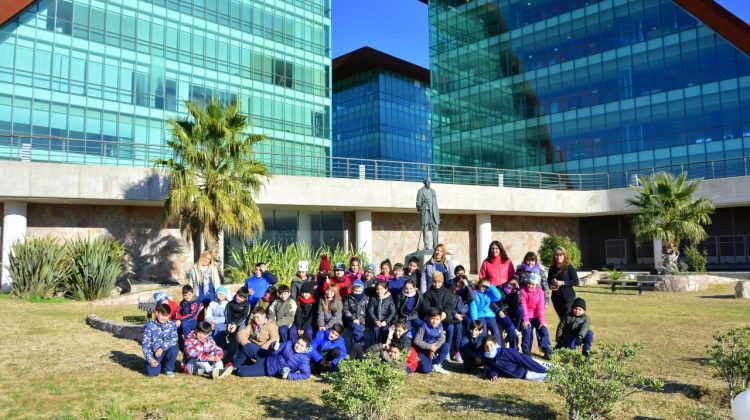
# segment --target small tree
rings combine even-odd
[[[549,385],[556,393],[564,398],[569,420],[603,418],[613,411],[617,403],[634,393],[647,389],[661,390],[663,383],[655,379],[644,378],[638,370],[628,368],[628,362],[642,346],[638,343],[627,343],[619,346],[611,344],[601,346],[591,352],[589,358],[573,350],[565,349],[558,351],[559,360],[549,371]]]
[[[676,177],[670,173],[660,172],[650,177],[638,177],[638,185],[631,187],[637,194],[635,197],[627,199],[627,203],[638,208],[640,212],[632,218],[632,229],[638,241],[646,241],[654,239],[661,240],[667,257],[666,271],[679,272],[677,260],[679,254],[678,247],[681,240],[685,239],[694,243],[705,239],[707,235],[702,225],[711,224],[710,215],[713,211],[714,205],[711,197],[705,196],[695,199],[694,195],[699,188],[700,180],[688,180],[686,171]]]
[[[706,249],[700,250],[693,244],[683,249],[685,257],[687,260],[688,265],[691,270],[696,272],[703,273],[706,271],[707,259],[708,252]]]
[[[710,346],[706,346],[709,358],[709,365],[716,369],[715,377],[725,380],[727,384],[727,395],[730,407],[736,394],[750,387],[750,327],[738,327],[730,329],[725,335],[718,332],[713,336],[717,343]]]
[[[330,375],[334,387],[330,390],[323,391],[321,396],[325,404],[339,411],[349,418],[375,420],[386,419],[392,404],[398,399],[405,384],[406,374],[402,361],[383,362],[376,358],[368,358],[364,360],[347,359],[341,362],[338,371]]]
[[[263,218],[254,198],[271,175],[264,163],[253,159],[253,144],[263,140],[263,136],[243,134],[250,124],[236,103],[225,107],[215,97],[206,105],[186,101],[188,116],[169,120],[173,137],[166,142],[173,150],[174,158],[155,160],[156,166],[170,171],[170,189],[163,208],[163,222],[177,224],[186,239],[194,239],[197,234],[202,234],[207,247],[217,259],[221,257],[219,253],[219,234],[224,231],[248,239],[263,230]]]
[[[574,240],[567,236],[555,235],[551,235],[544,238],[538,251],[540,262],[548,267],[552,266],[555,247],[563,247],[568,251],[572,265],[577,268],[580,268],[581,264],[581,252]]]

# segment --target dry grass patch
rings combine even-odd
[[[143,315],[133,306],[94,307],[85,303],[73,302],[31,303],[0,294],[0,314],[7,324],[6,344],[0,348],[0,358],[6,362],[5,374],[0,376],[0,417],[85,418],[334,418],[320,401],[320,391],[329,385],[319,379],[295,382],[267,378],[255,379],[229,378],[221,382],[186,376],[149,378],[143,375],[144,367],[140,346],[134,342],[115,338],[84,325],[87,313],[120,321],[125,317]],[[595,342],[641,341],[646,347],[633,362],[647,374],[665,381],[665,392],[641,392],[620,405],[615,413],[614,418],[728,418],[728,410],[723,405],[724,383],[712,377],[713,372],[705,363],[705,348],[715,331],[747,324],[750,319],[750,302],[732,299],[733,285],[720,285],[702,293],[673,294],[647,291],[642,297],[629,290],[613,295],[605,287],[579,288],[579,296],[586,298],[596,336]],[[471,419],[481,417],[547,419],[562,415],[561,401],[542,384],[516,380],[501,380],[495,383],[458,372],[458,365],[452,363],[447,367],[455,372],[450,375],[411,375],[407,380],[406,391],[392,415],[400,419]]]

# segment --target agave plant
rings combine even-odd
[[[70,241],[68,245],[72,262],[72,268],[70,277],[68,281],[68,291],[73,298],[83,300],[95,300],[109,295],[118,277],[125,272],[123,263],[125,252],[124,245],[110,237],[100,237],[93,240],[80,238]]]
[[[56,239],[51,237],[33,238],[13,244],[8,266],[9,274],[12,280],[12,294],[22,298],[49,298],[53,296],[58,288],[62,287],[70,272],[70,265],[68,255],[65,246]]]

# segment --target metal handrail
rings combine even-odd
[[[626,187],[637,182],[635,176],[652,174],[661,171],[678,173],[687,170],[692,177],[709,179],[749,175],[747,157],[732,158],[603,173],[560,173],[512,169],[505,169],[357,158],[255,152],[253,157],[266,163],[272,174],[322,177],[417,182],[426,176],[436,183],[468,185],[488,185],[515,188],[570,190],[600,190]],[[49,136],[6,134],[0,132],[0,159],[9,160],[112,166],[153,167],[155,159],[172,157],[172,151],[168,146],[137,143]]]

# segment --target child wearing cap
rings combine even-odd
[[[584,299],[580,298],[576,298],[573,302],[571,312],[564,318],[563,318],[558,326],[556,336],[556,348],[565,348],[576,349],[577,346],[582,345],[582,353],[587,357],[593,344],[593,332],[590,328],[591,324],[591,320],[586,313],[586,303]]]
[[[313,325],[317,322],[316,315],[315,284],[311,282],[307,282],[302,285],[297,301],[297,311],[295,312],[294,327],[291,332],[293,341],[297,341],[301,337],[305,336],[311,339],[313,335]]]
[[[381,338],[381,334],[387,330],[392,322],[396,319],[396,309],[395,304],[387,288],[387,283],[383,282],[378,282],[375,286],[375,296],[371,297],[367,306],[367,317],[372,336],[372,343],[379,342]]]
[[[345,267],[343,263],[336,263],[334,269],[334,276],[327,279],[324,285],[324,292],[328,290],[329,286],[335,286],[338,290],[338,292],[342,300],[345,300],[347,296],[351,293],[351,280],[345,274]]]
[[[352,292],[346,299],[343,313],[345,326],[352,332],[352,345],[364,346],[368,301],[369,301],[364,292],[364,285],[362,281],[358,279],[353,281]]]
[[[290,288],[286,285],[282,285],[277,288],[278,295],[278,299],[273,302],[269,308],[268,313],[269,318],[277,324],[279,331],[279,335],[282,342],[291,341],[292,337],[291,330],[294,329],[293,325],[297,306],[296,302],[290,298]]]
[[[376,269],[375,265],[369,262],[365,267],[364,273],[361,279],[364,285],[364,291],[368,298],[374,296],[375,292],[374,288],[378,280],[375,273]]]
[[[545,293],[541,286],[541,278],[538,272],[531,272],[526,282],[521,291],[521,304],[523,309],[522,340],[522,352],[527,355],[531,355],[532,334],[536,331],[539,347],[544,353],[544,359],[551,360],[552,352],[548,329],[546,325],[545,304]]]
[[[296,301],[299,295],[302,285],[307,282],[315,282],[315,279],[310,275],[307,261],[302,260],[298,262],[298,270],[291,282],[290,294],[290,298],[295,301]]]
[[[227,298],[228,291],[226,287],[222,286],[216,289],[216,298],[210,303],[206,309],[204,319],[211,324],[212,333],[212,337],[216,338],[219,334],[224,332],[226,328],[226,308],[228,303]]]

